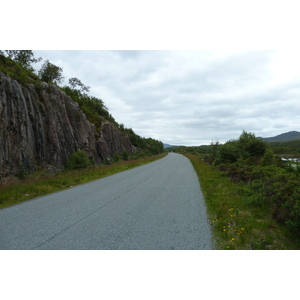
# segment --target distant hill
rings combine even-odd
[[[285,133],[272,137],[265,138],[259,137],[257,137],[267,142],[276,142],[285,141],[289,141],[297,139],[300,139],[300,132],[296,131],[292,131]]]
[[[164,148],[175,147],[177,147],[175,145],[165,144],[163,144]]]

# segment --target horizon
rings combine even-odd
[[[170,145],[170,147],[195,147],[204,146],[208,146],[212,143],[207,144],[193,145],[185,145],[183,144],[177,145],[166,143],[163,142],[164,145]],[[300,134],[300,131],[294,130],[290,130],[292,131],[285,132],[268,137],[262,137],[258,136],[254,133],[257,138],[267,139],[271,138],[275,138],[282,135],[294,132]],[[227,141],[223,142],[219,142],[222,144],[222,143],[226,143]],[[238,137],[237,138],[233,138],[233,139],[237,139]],[[169,147],[165,147],[163,148],[167,148]],[[213,142],[212,140],[211,142]]]

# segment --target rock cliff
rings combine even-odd
[[[129,137],[122,132],[114,125],[108,122],[103,122],[100,130],[96,130],[95,126],[88,121],[86,115],[80,110],[79,105],[57,87],[43,82],[36,86],[32,84],[21,85],[4,73],[0,72],[0,176],[14,175],[24,169],[28,172],[33,172],[39,166],[61,169],[66,161],[69,155],[78,150],[84,150],[92,160],[98,163],[112,159],[115,152],[121,153],[125,150],[131,155],[136,149],[131,143]]]

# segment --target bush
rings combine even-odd
[[[69,157],[66,164],[66,169],[72,170],[79,169],[84,169],[89,167],[90,163],[90,161],[86,153],[85,152],[80,150],[80,151],[75,152],[69,156]]]
[[[122,154],[122,159],[127,161],[129,158],[129,156],[126,150],[124,150]]]
[[[113,162],[117,162],[121,160],[121,156],[116,152],[113,157]]]
[[[222,145],[218,143],[212,146],[212,151],[210,157],[210,161],[217,165],[219,170],[223,172],[233,180],[239,182],[245,193],[245,202],[250,206],[260,208],[258,209],[268,211],[276,221],[284,225],[291,232],[300,234],[300,190],[299,185],[300,167],[293,167],[290,163],[285,166],[274,156],[273,151],[261,140],[256,138],[253,134],[244,131],[238,140],[232,140]]]
[[[257,160],[262,158],[265,154],[267,147],[265,143],[261,140],[256,138],[254,134],[243,131],[241,135],[238,140],[231,140],[222,145],[217,144],[214,148],[212,154],[214,158],[214,164],[218,165],[222,163],[234,163],[240,160],[247,160],[253,164],[255,164]],[[267,156],[266,159],[270,159]]]
[[[264,208],[268,207],[271,212],[274,219],[283,224],[291,231],[300,233],[300,194],[299,181],[296,175],[287,171],[287,170],[272,165],[270,166],[256,166],[253,170],[251,183],[245,185],[244,190],[247,196],[245,200],[249,205]]]

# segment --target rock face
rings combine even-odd
[[[57,87],[46,83],[41,83],[38,88],[31,84],[23,86],[0,71],[0,176],[15,175],[23,169],[29,172],[33,172],[37,166],[50,166],[56,169],[62,168],[69,155],[78,150],[84,150],[95,162],[100,163],[104,160],[111,160],[115,152],[121,154],[125,149],[130,155],[135,151],[135,147],[131,144],[129,137],[123,133],[112,123],[104,122],[100,131],[96,131],[95,126],[88,121],[86,115],[80,110],[79,105]]]

